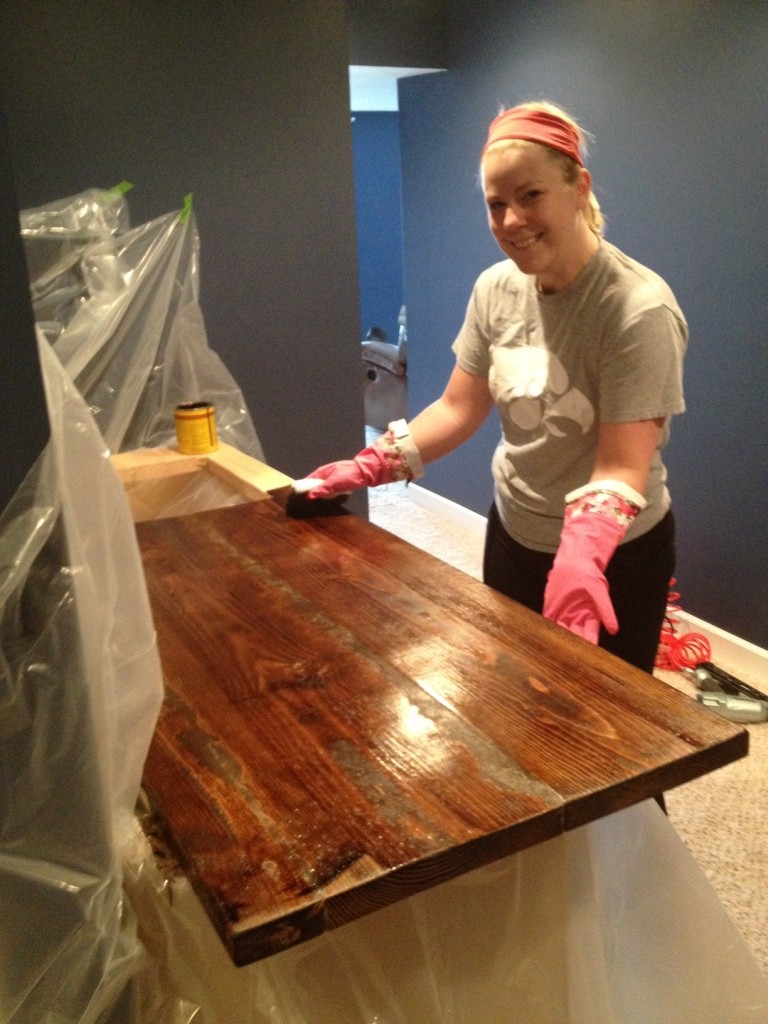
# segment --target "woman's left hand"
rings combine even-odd
[[[601,624],[611,634],[618,632],[618,623],[610,598],[608,585],[604,571],[625,531],[624,527],[604,514],[586,512],[566,520],[559,547],[545,589],[543,615],[591,642],[597,645]]]

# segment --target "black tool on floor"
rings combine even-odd
[[[768,696],[750,685],[710,662],[702,662],[688,673],[700,691],[696,696],[699,702],[729,720],[744,723],[754,723],[768,720]]]
[[[702,662],[697,665],[694,674],[697,678],[701,678],[703,683],[707,679],[717,684],[716,688],[725,693],[744,695],[757,700],[768,701],[768,695],[710,662]],[[702,684],[699,689],[707,689]]]

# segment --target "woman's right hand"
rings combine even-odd
[[[309,498],[328,498],[364,487],[374,487],[397,481],[418,479],[423,473],[422,460],[411,436],[406,420],[392,421],[384,434],[350,460],[344,460],[324,465],[315,470],[310,477],[320,479],[323,483],[305,491]]]
[[[319,467],[310,474],[310,478],[320,482],[306,493],[309,498],[328,498],[343,494],[347,494],[356,489],[376,486],[380,484],[390,482],[393,478],[388,472],[386,461],[381,454],[373,448],[367,448],[359,453],[354,459],[337,461]]]

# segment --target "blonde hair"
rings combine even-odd
[[[559,106],[546,100],[521,103],[518,108],[551,114],[565,122],[572,128],[578,138],[579,150],[586,157],[588,150],[588,140],[591,136],[576,121],[572,116]],[[494,147],[503,145],[514,146],[525,146],[538,145],[545,149],[552,159],[559,162],[566,182],[572,184],[578,180],[580,169],[579,164],[567,154],[544,144],[518,139],[502,139],[495,143]],[[602,235],[605,224],[605,220],[594,192],[590,188],[585,215],[589,228],[598,236]],[[505,112],[503,107],[500,113]]]

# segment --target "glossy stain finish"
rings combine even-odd
[[[186,871],[236,965],[260,959],[402,898],[706,773],[747,753],[747,734],[669,687],[571,635],[453,568],[353,515],[307,520],[289,519],[272,499],[137,526],[168,690],[143,778],[157,826]]]

